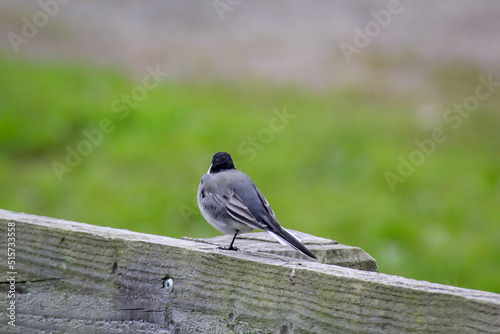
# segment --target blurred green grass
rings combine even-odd
[[[278,88],[259,83],[178,83],[167,81],[155,90],[123,119],[110,107],[113,101],[139,83],[114,70],[53,63],[39,63],[0,57],[0,208],[173,237],[208,237],[221,234],[203,220],[194,201],[199,178],[207,171],[213,153],[226,150],[233,155],[236,166],[253,178],[271,203],[283,226],[363,248],[377,259],[381,272],[471,288],[500,292],[500,209],[500,148],[498,94],[481,104],[479,109],[455,131],[442,124],[449,137],[404,183],[398,183],[393,193],[388,186],[384,174],[388,170],[397,172],[399,154],[407,157],[416,147],[412,141],[430,137],[430,131],[419,126],[417,107],[403,98],[389,100],[373,98],[369,92],[351,89],[322,93],[307,92],[293,87]],[[52,167],[54,161],[65,163],[68,145],[74,149],[85,138],[82,131],[96,128],[103,118],[110,118],[115,127],[71,173],[64,174],[60,183]],[[446,92],[440,113],[475,90],[475,74],[461,75],[458,83],[453,71],[445,70],[435,86]],[[238,147],[272,124],[273,110],[285,110],[294,116],[253,159]],[[454,79],[455,90],[447,84],[446,74]]]

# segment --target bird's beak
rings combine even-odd
[[[210,172],[210,170],[212,166],[212,164],[211,164],[207,172],[208,175]]]

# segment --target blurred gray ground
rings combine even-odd
[[[173,79],[186,81],[237,80],[257,80],[279,84],[295,84],[306,88],[321,89],[378,84],[402,92],[426,87],[425,82],[439,66],[454,64],[470,66],[484,73],[498,73],[500,69],[500,1],[495,0],[401,1],[402,12],[391,16],[390,23],[371,39],[370,44],[352,57],[352,62],[348,64],[339,45],[343,42],[354,45],[355,27],[365,30],[366,23],[375,20],[370,12],[388,8],[388,1],[254,1],[244,0],[233,6],[227,0],[207,1],[147,1],[119,0],[113,1],[73,0],[57,9],[57,14],[26,43],[19,46],[19,56],[41,59],[69,60],[122,67],[135,74],[144,73],[145,66],[159,64],[170,73]],[[0,52],[7,54],[15,54],[7,36],[9,32],[21,33],[24,16],[31,22],[33,15],[42,10],[38,1],[0,0]],[[229,9],[220,16],[213,3]],[[39,0],[45,4],[56,0]]]

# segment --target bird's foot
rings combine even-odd
[[[217,249],[224,250],[240,251],[240,249],[236,247],[217,247]]]

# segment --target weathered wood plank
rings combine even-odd
[[[16,280],[16,333],[60,332],[83,333],[92,332],[115,333],[126,331],[142,333],[397,333],[413,332],[434,333],[500,333],[500,295],[481,291],[463,289],[366,271],[345,268],[302,259],[294,259],[275,254],[223,251],[205,243],[144,234],[0,210],[0,234],[6,236],[7,222],[16,221]],[[0,332],[8,331],[5,303],[8,284],[0,284]],[[5,283],[6,262],[1,260],[0,269]],[[173,282],[173,290],[166,288],[164,283],[171,278]],[[3,253],[6,248],[6,238],[2,236],[0,244]]]

